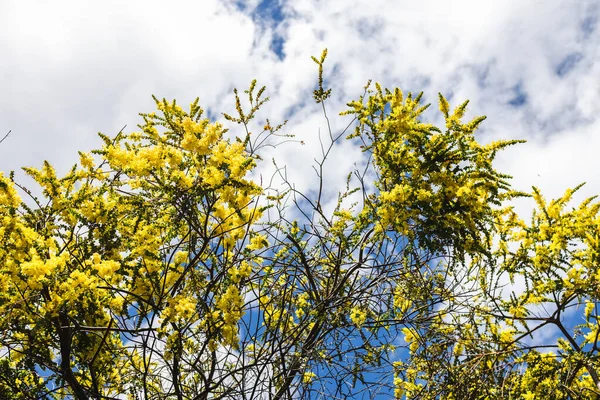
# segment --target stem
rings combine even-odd
[[[577,343],[558,319],[551,320],[561,331],[566,338],[577,352],[584,356],[583,352]],[[589,373],[593,380],[597,388],[600,390],[600,378],[596,370],[590,366],[587,362],[584,362],[584,366]]]
[[[77,380],[71,368],[70,362],[72,338],[70,328],[65,328],[60,325],[68,325],[66,314],[62,313],[59,316],[59,320],[55,322],[60,342],[60,348],[61,358],[60,369],[61,367],[63,377],[73,391],[75,397],[79,400],[88,400],[88,396],[85,390]]]

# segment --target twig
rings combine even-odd
[[[7,134],[0,140],[0,144],[1,143],[10,135],[11,131],[10,129]]]

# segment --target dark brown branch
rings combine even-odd
[[[74,397],[79,400],[88,400],[89,398],[85,390],[78,381],[73,372],[71,365],[71,353],[72,337],[71,333],[72,331],[70,327],[63,327],[67,319],[66,315],[60,315],[56,323],[59,339],[61,360],[60,367],[62,371],[62,375],[64,379],[73,391]]]

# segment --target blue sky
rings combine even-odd
[[[86,2],[63,0],[44,2],[28,0],[3,0],[0,4],[0,122],[0,138],[11,129],[12,133],[0,146],[0,171],[18,170],[22,166],[40,166],[45,158],[63,172],[78,159],[77,150],[88,150],[101,145],[97,131],[114,136],[125,124],[130,132],[141,120],[137,113],[155,110],[151,94],[188,104],[199,96],[201,105],[212,117],[235,112],[232,88],[246,89],[253,78],[266,87],[270,99],[253,126],[258,131],[268,117],[275,124],[289,118],[286,133],[293,133],[307,145],[286,144],[262,156],[265,160],[275,157],[279,165],[286,165],[289,178],[301,192],[313,189],[316,180],[311,165],[320,152],[318,133],[326,134],[326,123],[319,106],[311,100],[317,77],[311,55],[318,56],[326,46],[330,53],[325,68],[326,82],[334,89],[327,106],[334,133],[346,127],[350,118],[337,116],[348,101],[359,98],[368,79],[416,93],[424,90],[424,101],[434,103],[424,116],[439,125],[441,121],[435,102],[439,91],[455,105],[470,98],[468,118],[483,114],[488,116],[480,131],[482,142],[503,139],[528,139],[528,143],[514,147],[499,155],[497,169],[515,176],[514,187],[525,190],[536,184],[548,198],[560,196],[565,189],[584,181],[589,183],[579,191],[576,201],[600,192],[600,88],[600,2],[595,0],[527,2],[522,0],[456,1],[326,0],[217,0],[160,2],[153,0]],[[326,167],[325,186],[332,199],[361,154],[356,145],[343,142],[335,148]],[[524,215],[532,204],[525,200],[516,204]],[[270,177],[268,164],[262,173]],[[238,127],[228,126],[235,133]]]

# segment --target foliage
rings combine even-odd
[[[474,135],[484,116],[463,124],[467,101],[450,112],[449,102],[439,94],[439,107],[447,123],[443,130],[421,121],[420,97],[367,85],[364,94],[340,114],[354,116],[352,133],[329,134],[320,160],[316,160],[317,191],[301,194],[278,168],[283,187],[270,187],[251,179],[266,147],[291,139],[267,120],[260,134],[250,132],[260,107],[266,100],[254,81],[246,92],[251,110],[245,112],[236,90],[236,117],[224,113],[224,119],[243,132],[240,138],[229,135],[223,124],[206,119],[196,100],[186,112],[176,102],[156,99],[158,112],[143,114],[139,132],[102,135],[103,148],[80,154],[80,162],[61,178],[47,161],[41,169],[24,168],[44,191],[38,198],[10,176],[0,175],[0,393],[7,398],[148,399],[269,398],[273,399],[375,397],[450,399],[539,398],[594,398],[600,393],[598,372],[598,322],[600,226],[599,204],[590,199],[568,212],[566,207],[577,188],[548,203],[535,187],[532,196],[538,207],[529,224],[520,219],[509,204],[511,199],[529,194],[511,190],[508,177],[492,168],[496,152],[519,141],[503,141],[482,145]],[[368,163],[349,177],[332,210],[327,206],[323,183],[330,152],[345,136],[362,148]],[[325,104],[331,93],[322,80],[326,52],[318,59],[319,81],[313,96],[327,118]],[[541,328],[556,327],[556,334],[543,343],[535,337]]]

